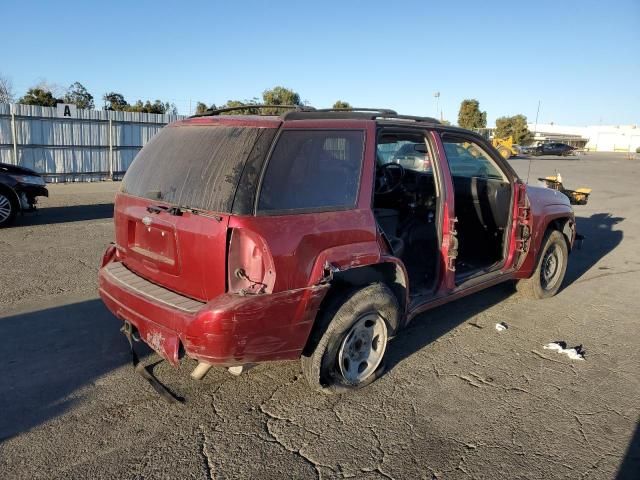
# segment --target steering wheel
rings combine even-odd
[[[378,167],[378,175],[376,175],[376,181],[375,194],[387,194],[396,190],[401,186],[405,171],[404,167],[398,163],[387,163]],[[392,173],[393,169],[399,170],[397,176]]]

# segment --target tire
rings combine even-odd
[[[563,234],[556,230],[550,230],[545,237],[535,270],[530,278],[519,280],[516,284],[516,288],[519,293],[527,297],[535,299],[542,299],[554,296],[560,289],[565,276],[568,262],[568,248],[567,243]]]
[[[506,160],[508,160],[511,156],[511,151],[508,149],[504,147],[500,147],[499,149],[498,147],[498,151],[502,158],[503,158]]]
[[[318,332],[321,337],[312,352],[301,357],[302,370],[309,384],[314,390],[329,394],[348,392],[368,385],[381,376],[385,369],[384,359],[389,339],[395,335],[398,329],[401,315],[396,297],[387,286],[381,283],[375,283],[338,297],[326,310],[319,319],[325,330]]]
[[[14,198],[8,193],[4,190],[0,190],[0,228],[5,227],[11,224],[14,220],[16,216],[18,209],[18,205]]]

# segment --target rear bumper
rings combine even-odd
[[[142,340],[173,365],[178,365],[181,345],[186,356],[220,366],[230,366],[248,363],[299,358],[308,337],[320,304],[329,286],[324,285],[265,295],[243,296],[228,294],[220,295],[195,312],[187,312],[172,307],[131,288],[116,279],[103,266],[99,274],[99,292],[102,299],[111,312],[123,321],[128,321],[136,327]]]

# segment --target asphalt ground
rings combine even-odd
[[[390,371],[371,386],[348,395],[328,396],[310,391],[296,361],[261,365],[238,377],[214,368],[200,384],[188,376],[195,363],[187,360],[176,370],[149,353],[145,358],[161,381],[188,400],[183,406],[166,404],[131,368],[127,342],[119,332],[120,323],[104,307],[96,295],[96,275],[101,254],[112,237],[112,201],[119,183],[51,185],[51,198],[42,200],[38,214],[22,217],[14,227],[0,231],[0,478],[363,478],[367,479],[530,478],[640,478],[640,333],[638,315],[640,304],[640,197],[638,187],[640,160],[629,160],[623,155],[590,154],[573,158],[535,158],[531,163],[530,182],[559,170],[567,187],[590,186],[594,192],[588,205],[575,207],[579,231],[586,236],[582,249],[573,251],[563,291],[546,301],[523,300],[504,284],[425,313],[393,341],[388,352]],[[586,359],[578,362],[541,347],[555,339],[585,346]],[[527,176],[529,160],[513,159],[512,164],[523,178]],[[493,326],[503,320],[510,328],[500,333]]]

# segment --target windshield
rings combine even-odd
[[[266,129],[251,127],[211,126],[170,126],[165,128],[148,143],[138,154],[123,179],[122,191],[131,195],[161,201],[180,206],[225,213],[230,213],[239,179],[247,159],[258,139]]]

